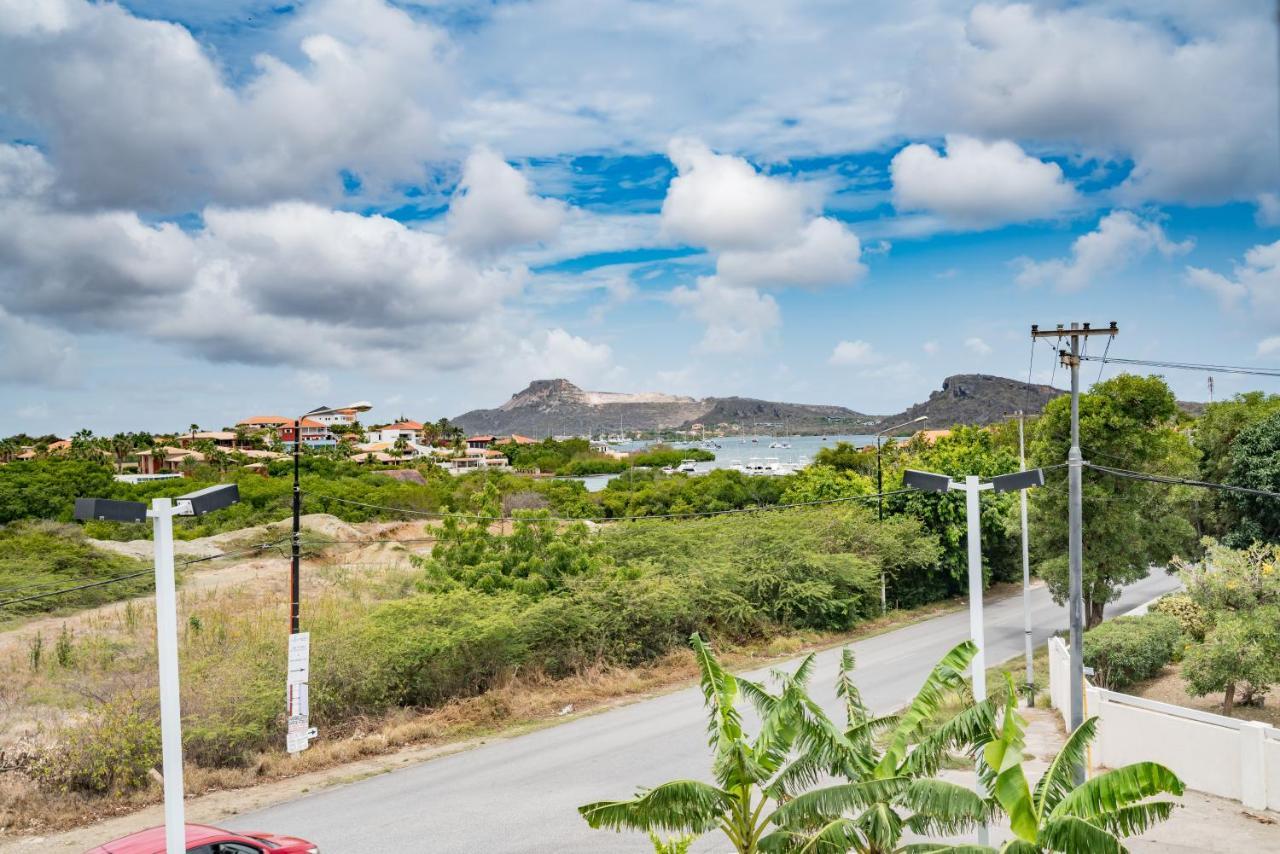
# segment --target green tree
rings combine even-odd
[[[1199,470],[1201,480],[1219,483],[1230,481],[1233,465],[1233,446],[1241,432],[1280,412],[1280,395],[1267,395],[1258,390],[1237,395],[1230,399],[1209,404],[1195,423],[1193,430],[1193,443],[1200,453]],[[1204,497],[1205,507],[1202,532],[1221,538],[1231,532],[1240,521],[1239,508],[1229,495],[1210,493]]]
[[[1105,604],[1117,598],[1123,586],[1146,576],[1151,565],[1167,563],[1177,552],[1194,546],[1194,529],[1188,519],[1188,489],[1085,471],[1083,489],[1083,583],[1088,627],[1101,623]],[[1154,474],[1190,477],[1195,474],[1195,451],[1177,426],[1178,411],[1173,394],[1162,378],[1123,374],[1098,384],[1080,398],[1080,443],[1086,461]],[[1037,570],[1059,604],[1065,601],[1068,593],[1068,497],[1065,468],[1047,470],[1045,487],[1031,491],[1033,530],[1030,540],[1037,556]],[[1058,466],[1066,460],[1070,442],[1069,398],[1064,395],[1048,403],[1038,423],[1030,450],[1030,465],[1043,467]]]
[[[834,446],[821,448],[813,458],[813,465],[829,467],[840,471],[851,472],[874,478],[876,470],[876,451],[874,445],[858,448],[847,442],[837,442]],[[882,464],[889,464],[904,445],[891,441],[882,446]]]
[[[922,519],[926,529],[938,535],[943,551],[940,560],[941,571],[916,579],[922,588],[910,588],[900,585],[889,593],[889,599],[911,604],[943,598],[965,590],[968,571],[967,540],[967,512],[963,493],[933,493],[914,491],[886,500],[886,508]],[[970,426],[959,426],[931,444],[916,440],[910,443],[911,450],[885,479],[885,490],[890,491],[901,487],[901,468],[914,468],[960,477],[975,475],[986,478],[1019,470],[1017,451],[997,443],[995,435],[990,429]],[[1020,530],[1017,523],[1017,499],[1014,493],[996,494],[987,490],[980,497],[984,582],[1020,578]]]
[[[1135,763],[1093,776],[1076,787],[1072,770],[1084,763],[1087,746],[1096,734],[1097,717],[1087,719],[1073,732],[1033,789],[1023,770],[1026,721],[1018,714],[1012,678],[1008,677],[1008,688],[1001,722],[982,752],[984,782],[1008,817],[1015,839],[1001,848],[1001,854],[1038,854],[1057,851],[1066,854],[1109,852],[1120,854],[1126,850],[1119,839],[1141,833],[1169,817],[1176,803],[1155,797],[1168,794],[1180,796],[1185,788],[1181,780],[1165,766],[1150,762]],[[930,850],[973,853],[996,850],[975,846],[941,847]]]
[[[81,460],[96,460],[102,457],[95,437],[92,431],[86,428],[78,431],[71,438],[70,456],[74,459]]]
[[[1236,704],[1237,686],[1242,686],[1242,703],[1259,704],[1272,683],[1280,682],[1280,608],[1272,606],[1245,613],[1234,613],[1220,619],[1201,644],[1194,645],[1187,651],[1182,670],[1192,696],[1202,696],[1212,693],[1223,693],[1222,713],[1230,717]]]
[[[781,497],[781,503],[787,504],[811,502],[855,497],[874,493],[874,482],[870,477],[848,470],[840,470],[826,465],[811,465],[787,477]]]
[[[1268,491],[1280,491],[1280,411],[1241,430],[1231,446],[1229,471],[1225,480],[1232,485]],[[1274,542],[1280,540],[1280,503],[1271,497],[1232,493],[1226,499],[1239,520],[1237,527],[1226,534],[1224,538],[1230,545],[1245,546],[1256,540]]]

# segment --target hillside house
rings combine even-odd
[[[308,447],[336,446],[336,439],[326,423],[305,416],[300,422],[301,443]],[[287,445],[292,445],[296,441],[294,435],[295,429],[293,421],[289,421],[277,431],[281,442]]]
[[[184,448],[193,447],[196,442],[210,442],[216,447],[226,450],[235,450],[238,446],[237,433],[229,431],[204,431],[179,435],[177,439],[178,445]]]
[[[379,442],[385,442],[394,443],[398,438],[403,438],[407,441],[421,441],[423,434],[423,424],[410,420],[405,420],[388,425],[366,431],[366,437],[370,443]]]
[[[171,446],[163,446],[153,449],[148,449],[137,452],[136,456],[138,464],[137,474],[142,475],[170,474],[174,473],[182,474],[188,466],[204,462],[206,457],[203,453],[187,448]]]
[[[367,402],[359,402],[340,407],[334,407],[322,406],[305,413],[304,417],[320,423],[326,426],[339,425],[353,425],[357,420],[359,413],[369,411],[373,406]]]

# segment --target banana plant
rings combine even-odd
[[[757,854],[761,837],[772,827],[778,806],[788,797],[792,784],[809,778],[809,763],[830,763],[855,749],[834,722],[808,697],[806,687],[814,666],[814,655],[805,658],[793,675],[778,674],[782,689],[774,695],[761,685],[727,674],[703,639],[696,633],[690,639],[701,674],[701,685],[709,720],[709,745],[713,751],[713,784],[697,780],[675,780],[640,792],[629,800],[595,802],[579,807],[580,813],[592,828],[701,834],[719,830],[740,854]],[[761,727],[753,739],[745,733],[738,705],[743,696],[749,696],[761,713]]]
[[[760,850],[831,854],[850,851],[878,854],[901,851],[933,851],[937,845],[902,845],[903,832],[953,834],[965,830],[990,817],[991,803],[969,788],[934,778],[945,756],[956,751],[973,752],[988,740],[994,723],[994,705],[989,701],[976,704],[968,702],[961,711],[948,718],[946,704],[953,697],[971,698],[964,674],[977,650],[968,640],[951,649],[934,667],[911,702],[900,714],[873,717],[863,702],[851,677],[855,662],[850,649],[843,652],[837,692],[845,703],[846,727],[834,757],[817,752],[790,770],[791,782],[797,789],[813,784],[826,775],[849,781],[789,797],[772,817],[778,828],[761,840]]]
[[[1000,724],[983,748],[984,778],[994,798],[1007,815],[1014,838],[998,850],[1003,854],[1041,854],[1046,851],[1070,854],[1122,854],[1127,851],[1120,839],[1141,833],[1169,817],[1176,804],[1170,800],[1152,798],[1168,794],[1180,796],[1186,787],[1169,768],[1154,762],[1135,763],[1102,773],[1075,786],[1073,768],[1083,765],[1087,747],[1096,734],[1098,718],[1088,718],[1074,731],[1033,789],[1023,769],[1025,720],[1018,714],[1011,675],[1009,689]],[[953,852],[995,852],[983,846],[937,849]]]

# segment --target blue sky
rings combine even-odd
[[[1280,108],[1270,2],[910,2],[882,4],[534,0],[484,3],[354,0],[12,4],[0,3],[0,387],[0,434],[209,427],[362,399],[374,403],[373,420],[441,417],[500,403],[533,379],[563,376],[588,389],[755,396],[891,413],[923,398],[954,372],[1028,376],[1030,323],[1119,322],[1113,356],[1275,367],[1280,361]],[[1253,376],[1215,376],[1217,395],[1280,386]],[[1207,397],[1205,375],[1181,372],[1168,378],[1183,399]],[[1030,367],[1033,380],[1066,382],[1043,344]]]

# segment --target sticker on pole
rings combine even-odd
[[[287,684],[305,683],[309,681],[309,659],[310,637],[309,632],[291,634],[289,638],[288,661],[288,673]]]
[[[289,642],[286,687],[286,710],[288,723],[286,737],[286,750],[292,755],[308,749],[310,740],[316,738],[317,730],[309,726],[309,633],[290,634]]]

